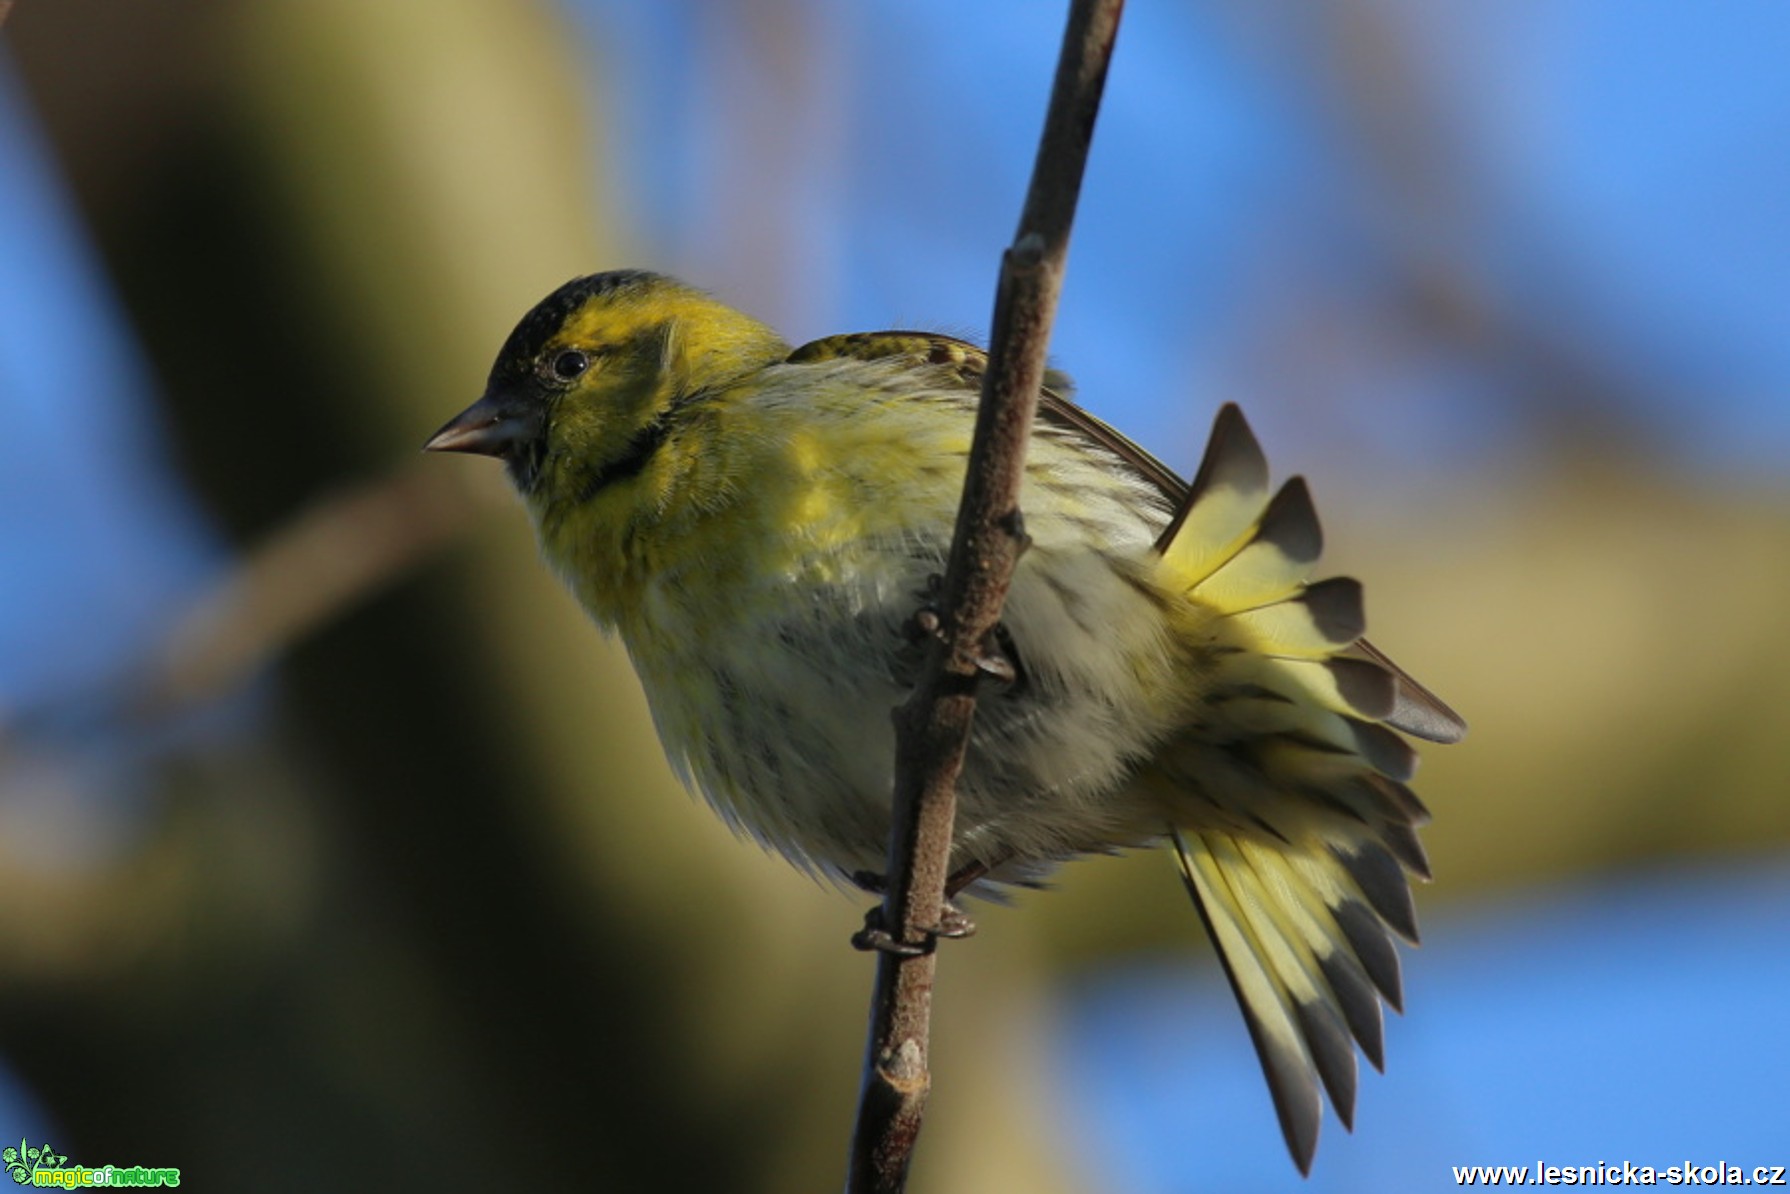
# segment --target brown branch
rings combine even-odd
[[[1014,242],[1003,257],[978,420],[940,602],[941,632],[914,693],[897,711],[894,808],[882,927],[898,942],[924,949],[914,956],[880,953],[848,1185],[851,1194],[902,1191],[930,1085],[927,1052],[935,960],[927,927],[940,925],[955,813],[955,782],[964,758],[973,716],[978,663],[996,626],[1015,564],[1027,544],[1018,503],[1026,446],[1036,407],[1073,216],[1124,0],[1073,0],[1027,200]]]
[[[0,0],[0,26],[4,26],[7,17],[13,4],[13,0]]]

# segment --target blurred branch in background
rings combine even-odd
[[[467,530],[474,516],[503,496],[496,485],[469,484],[465,476],[410,465],[388,478],[328,496],[262,541],[176,624],[139,673],[130,705],[139,717],[164,717],[228,694],[303,641],[396,581]]]

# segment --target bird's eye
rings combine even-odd
[[[550,367],[554,376],[562,380],[573,380],[589,368],[590,358],[585,352],[577,350],[565,350],[553,357]]]

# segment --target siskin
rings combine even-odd
[[[1308,581],[1322,541],[1306,484],[1297,477],[1271,492],[1264,456],[1236,406],[1225,405],[1192,485],[1066,398],[1053,374],[1030,446],[1021,505],[1031,542],[1014,575],[999,640],[1009,675],[980,700],[959,789],[952,867],[981,893],[1039,881],[1062,859],[1166,841],[1215,943],[1257,1049],[1293,1160],[1309,1171],[1325,1089],[1345,1127],[1353,1122],[1356,1042],[1377,1069],[1383,1064],[1382,1001],[1398,1009],[1402,984],[1392,937],[1417,940],[1408,875],[1429,873],[1415,829],[1428,815],[1408,786],[1417,756],[1398,732],[1449,743],[1465,732],[1458,716],[1364,641],[1360,584],[1347,578]],[[913,620],[944,566],[970,444],[984,353],[947,336],[901,331],[833,336],[793,349],[766,326],[666,276],[624,270],[574,279],[530,310],[502,347],[482,398],[434,435],[427,448],[498,456],[526,503],[545,554],[598,624],[628,647],[671,764],[727,821],[811,871],[873,887],[887,855],[893,763],[891,709],[908,695],[923,655]]]

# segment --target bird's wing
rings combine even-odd
[[[1220,549],[1207,529],[1198,526],[1183,535],[1184,523],[1197,504],[1205,515],[1216,516],[1232,494],[1266,484],[1267,466],[1260,448],[1237,406],[1228,403],[1219,411],[1204,461],[1191,486],[1127,436],[1069,400],[1072,384],[1066,375],[1054,371],[1047,373],[1037,416],[1057,434],[1079,439],[1106,452],[1157,490],[1174,515],[1157,542],[1159,551],[1180,543],[1183,550],[1200,544]],[[980,386],[988,362],[985,351],[970,343],[944,334],[908,330],[833,335],[798,347],[787,358],[792,363],[847,359],[874,360],[906,358],[974,392]],[[1379,665],[1393,678],[1394,702],[1384,724],[1423,739],[1446,744],[1461,740],[1466,724],[1450,707],[1365,639],[1357,639],[1345,653]]]

